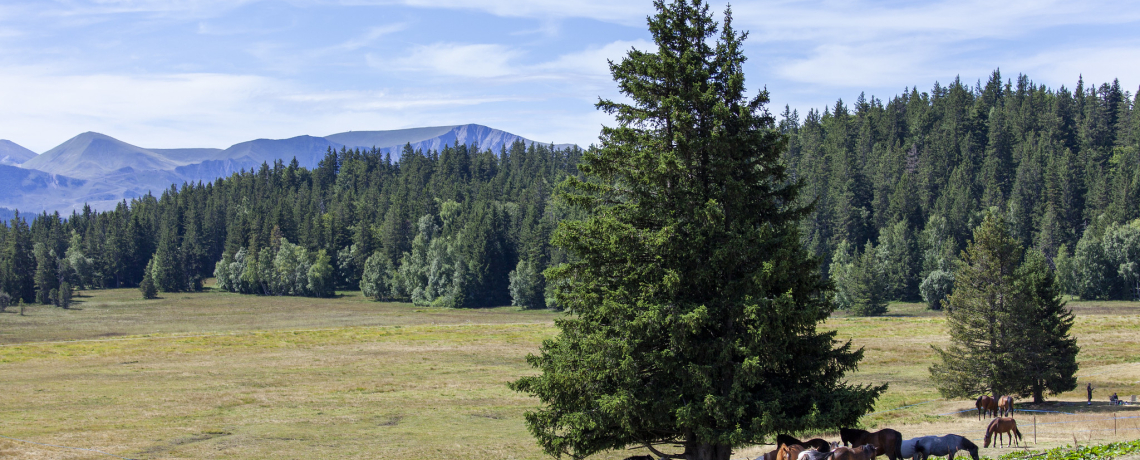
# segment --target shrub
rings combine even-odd
[[[943,301],[950,293],[953,289],[954,281],[954,275],[950,272],[939,269],[930,272],[920,285],[920,292],[929,309],[934,310],[941,310]]]

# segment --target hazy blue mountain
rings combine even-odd
[[[208,158],[212,158],[224,150],[217,148],[189,148],[161,149],[149,148],[148,150],[163,157],[181,165],[186,165],[198,163]]]
[[[8,224],[12,219],[16,211],[11,209],[0,207],[0,220]]]
[[[351,131],[323,137],[299,136],[287,139],[260,139],[239,143],[225,149],[207,148],[145,149],[95,132],[83,133],[40,155],[7,141],[0,141],[0,157],[11,157],[10,163],[0,163],[0,206],[37,214],[42,210],[66,212],[81,208],[85,202],[97,209],[112,209],[117,202],[150,193],[158,195],[173,185],[211,181],[244,170],[252,170],[279,160],[287,164],[295,157],[301,167],[315,168],[330,147],[339,151],[342,147],[368,149],[376,147],[398,159],[400,150],[407,144],[420,151],[441,150],[445,145],[476,144],[481,150],[490,149],[495,152],[519,140],[529,145],[535,142],[507,132],[480,125],[468,124],[383,131]]]
[[[324,138],[305,135],[282,140],[260,139],[239,143],[214,154],[210,160],[228,160],[238,164],[248,164],[259,165],[263,163],[271,164],[279,159],[288,164],[293,158],[297,159],[300,166],[308,168],[314,168],[324,156],[330,146],[337,150],[343,145]]]
[[[0,165],[4,165],[17,166],[36,157],[36,153],[17,144],[11,141],[0,139]]]
[[[325,139],[355,148],[370,148],[374,146],[380,148],[390,148],[396,146],[402,146],[409,143],[418,143],[447,134],[459,126],[441,126],[439,127],[431,127],[378,131],[352,131],[328,135]]]
[[[52,149],[24,163],[21,167],[82,179],[94,179],[103,178],[112,173],[121,172],[128,168],[134,171],[161,170],[174,170],[178,163],[143,148],[132,145],[102,134],[91,132],[86,132],[75,137]]]
[[[535,142],[517,135],[496,129],[476,124],[459,125],[382,131],[353,131],[328,135],[325,139],[353,148],[371,149],[375,147],[383,151],[392,153],[394,158],[406,144],[411,144],[413,149],[426,151],[433,150],[440,150],[446,145],[454,146],[460,144],[468,145],[475,144],[482,150],[490,149],[497,153],[505,146],[508,146],[520,139],[528,146]],[[558,144],[559,149],[571,144]]]
[[[70,204],[81,195],[91,195],[87,181],[9,165],[0,165],[0,187],[0,207],[20,210],[29,213],[38,212],[44,210],[71,209]]]

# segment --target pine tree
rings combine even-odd
[[[826,282],[819,277],[819,262],[803,250],[797,222],[810,210],[794,205],[800,185],[788,177],[779,159],[787,143],[763,105],[769,100],[765,91],[749,101],[744,95],[742,36],[733,30],[728,10],[718,40],[711,42],[718,29],[702,0],[681,0],[666,5],[659,0],[649,25],[658,48],[655,52],[633,50],[610,70],[631,105],[602,100],[598,107],[616,116],[619,126],[603,128],[600,148],[586,153],[579,167],[586,179],[569,178],[559,198],[583,211],[587,218],[562,222],[553,242],[568,252],[571,262],[546,270],[547,279],[557,286],[557,304],[574,314],[557,320],[562,334],[544,344],[540,355],[527,358],[542,374],[514,381],[512,388],[537,396],[544,406],[526,414],[527,425],[547,454],[580,457],[637,444],[652,449],[675,443],[685,451],[675,457],[693,460],[728,459],[733,447],[756,442],[778,432],[831,429],[855,423],[886,388],[847,384],[843,375],[856,367],[863,353],[815,329],[832,312]]]
[[[1075,373],[1079,370],[1076,358],[1079,351],[1076,340],[1069,335],[1075,319],[1061,299],[1061,292],[1055,281],[1057,276],[1050,269],[1043,252],[1030,250],[1018,272],[1018,294],[1024,303],[1020,319],[1023,326],[1014,331],[1022,334],[1014,350],[1021,373],[1016,393],[1022,396],[1032,396],[1034,403],[1043,403],[1045,394],[1055,395],[1078,388]]]
[[[878,257],[879,248],[875,247],[871,242],[867,242],[864,250],[854,262],[848,274],[848,289],[851,301],[850,313],[857,316],[878,316],[888,312],[888,281]]]
[[[56,259],[54,251],[48,248],[48,246],[41,242],[37,242],[34,246],[34,252],[36,263],[35,273],[36,301],[41,304],[54,304],[51,292],[58,288],[58,262]]]
[[[935,348],[942,360],[930,368],[932,379],[944,397],[969,397],[985,394],[1008,394],[1010,384],[1003,372],[1017,365],[1010,354],[1012,334],[1018,325],[1015,317],[1016,309],[1015,274],[1021,258],[1021,246],[1009,234],[1008,225],[1000,215],[990,213],[974,232],[974,238],[963,252],[955,274],[954,290],[947,299],[947,325],[951,338],[951,345],[945,349]]]
[[[34,301],[36,293],[35,276],[37,265],[34,253],[34,242],[29,228],[25,220],[17,212],[10,222],[10,226],[4,247],[0,248],[4,254],[0,263],[0,289],[8,293],[17,302],[30,303]]]
[[[139,284],[139,289],[142,294],[144,299],[152,299],[157,298],[158,291],[152,275],[154,264],[150,261],[144,271],[143,278]]]

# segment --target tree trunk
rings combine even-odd
[[[1044,402],[1043,393],[1043,385],[1039,382],[1033,386],[1033,404],[1040,404]]]

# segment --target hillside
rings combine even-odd
[[[11,141],[0,139],[0,165],[17,166],[36,157],[36,153],[17,144]]]
[[[99,133],[87,132],[72,138],[60,145],[24,163],[23,167],[50,173],[84,179],[96,179],[104,177],[113,172],[164,170],[173,170],[178,164],[171,160],[143,148],[132,145]]]

